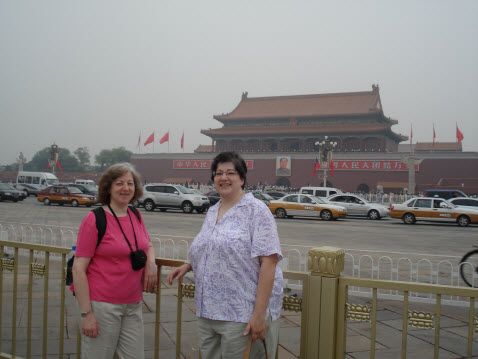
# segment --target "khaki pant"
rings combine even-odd
[[[92,301],[91,305],[99,326],[99,334],[96,338],[92,338],[82,335],[82,359],[110,359],[114,358],[125,359],[144,359],[144,332],[142,316],[142,303],[126,304],[113,304],[109,303]]]
[[[206,359],[242,359],[243,354],[248,338],[249,337],[242,335],[248,323],[240,323],[234,322],[213,320],[204,318],[198,318],[198,328],[199,346],[202,358]],[[268,329],[265,340],[269,359],[275,359],[278,342],[279,330],[279,320],[272,321],[269,316],[268,325]],[[259,359],[265,358],[263,345],[261,341],[257,340],[253,342],[250,358]]]

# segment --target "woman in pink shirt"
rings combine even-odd
[[[142,312],[143,291],[155,292],[157,287],[157,271],[153,246],[141,217],[137,215],[127,206],[142,195],[142,188],[139,176],[133,167],[127,163],[114,164],[107,169],[100,179],[98,196],[106,215],[106,232],[97,247],[98,233],[94,212],[89,212],[80,225],[73,268],[73,281],[81,315],[82,347],[82,358],[111,359],[115,354],[120,358],[131,358],[140,359],[144,358],[144,342]]]

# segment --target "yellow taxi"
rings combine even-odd
[[[81,205],[85,205],[89,207],[96,203],[96,199],[95,196],[85,194],[75,187],[66,185],[55,185],[47,188],[41,191],[37,195],[37,200],[45,205],[49,205],[52,203],[57,203],[60,205],[66,204],[70,204],[74,207]]]
[[[292,218],[293,216],[306,217],[310,216],[313,217],[318,217],[324,220],[334,220],[345,217],[347,215],[347,211],[344,207],[328,203],[320,198],[309,195],[301,194],[289,194],[278,200],[271,200],[268,205],[271,212],[279,218]]]
[[[460,226],[465,227],[472,223],[478,223],[478,210],[469,208],[456,206],[441,198],[417,197],[409,200],[401,204],[393,204],[390,208],[390,217],[400,219],[407,224],[414,224],[417,220],[436,221],[446,221],[455,222]]]

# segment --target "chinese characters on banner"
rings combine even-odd
[[[408,165],[399,160],[337,160],[333,162],[335,171],[393,171],[408,171]],[[419,164],[415,164],[415,171],[419,171]]]
[[[173,169],[193,169],[210,170],[212,162],[212,160],[202,160],[187,159],[183,160],[173,160]],[[254,160],[246,160],[246,165],[249,171],[250,170],[254,168]]]
[[[408,165],[399,160],[334,160],[333,163],[335,171],[390,171],[394,172],[397,171],[408,171]],[[173,169],[188,169],[209,170],[211,167],[212,160],[204,160],[187,159],[183,160],[173,160]],[[245,160],[247,167],[250,170],[254,169],[254,160]],[[419,169],[419,164],[415,164],[415,169],[418,173]]]

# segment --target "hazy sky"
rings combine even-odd
[[[378,82],[385,115],[400,121],[392,130],[408,136],[412,122],[415,141],[431,141],[434,122],[438,141],[455,141],[455,121],[464,133],[464,151],[478,151],[478,1],[396,0],[363,1],[259,1],[156,1],[40,1],[0,0],[0,164],[13,163],[21,150],[29,160],[37,150],[54,143],[72,150],[87,145],[93,158],[101,149],[123,146],[135,153],[140,130],[143,141],[154,130],[157,138],[170,129],[170,152],[180,152],[179,139],[184,129],[186,152],[191,152],[200,144],[210,144],[210,138],[200,134],[200,129],[221,127],[212,115],[233,110],[245,90],[253,97],[371,90],[371,85]],[[168,152],[168,144],[154,146],[155,152]],[[152,152],[151,146],[141,152]]]

